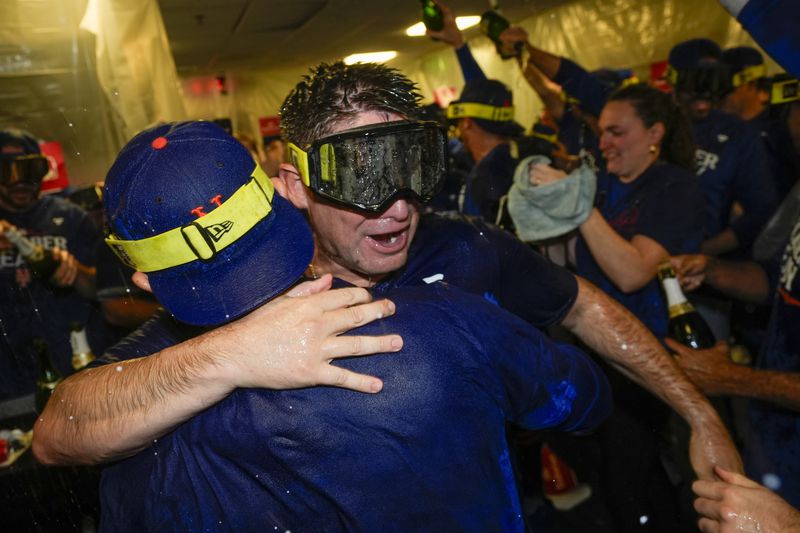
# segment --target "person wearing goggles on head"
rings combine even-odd
[[[561,322],[601,354],[675,408],[688,420],[696,437],[692,442],[692,457],[699,476],[711,477],[711,464],[720,461],[740,469],[738,456],[712,407],[676,368],[668,354],[642,324],[591,284],[554,265],[508,233],[472,218],[448,219],[434,215],[420,216],[416,198],[411,194],[401,195],[377,212],[332,200],[321,194],[311,180],[304,184],[304,171],[293,164],[284,164],[276,188],[298,207],[307,211],[317,247],[309,276],[332,272],[343,284],[370,288],[376,295],[397,286],[425,284],[438,279],[490,299],[538,327]],[[284,102],[281,121],[284,137],[298,147],[308,147],[324,143],[324,138],[359,128],[380,130],[394,122],[415,119],[419,97],[412,82],[395,70],[381,65],[352,65],[336,64],[318,66],[294,89]],[[498,115],[503,124],[510,124],[508,115]],[[510,111],[508,106],[499,108],[502,113]]]
[[[677,100],[690,116],[697,145],[696,164],[706,202],[706,239],[701,248],[705,254],[718,255],[736,251],[741,257],[746,257],[757,234],[777,205],[777,197],[767,152],[757,128],[732,115],[714,109],[733,88],[729,69],[722,61],[722,52],[718,45],[709,39],[693,39],[677,44],[669,53],[668,79]],[[742,207],[742,214],[733,218],[734,203]]]
[[[49,171],[48,161],[41,152],[37,140],[22,130],[7,129],[0,132],[0,276],[3,280],[0,292],[0,322],[4,333],[0,342],[0,415],[10,416],[30,412],[33,408],[33,396],[38,366],[33,348],[33,338],[44,338],[57,368],[65,375],[72,372],[69,323],[75,320],[86,323],[90,310],[88,300],[94,296],[94,252],[99,234],[86,213],[66,200],[52,196],[40,196],[42,182]],[[24,235],[34,245],[41,245],[58,265],[48,279],[38,279],[18,249],[4,234],[9,231]]]

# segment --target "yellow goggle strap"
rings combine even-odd
[[[463,103],[451,103],[447,109],[447,119],[470,118],[474,118],[502,122],[507,122],[513,120],[514,116],[514,107],[498,107],[485,104],[465,102]]]
[[[557,144],[558,140],[558,136],[557,133],[549,134],[538,132],[534,130],[530,133],[532,137],[538,138],[551,143],[552,144]]]
[[[773,82],[772,86],[770,103],[773,105],[777,105],[799,100],[800,100],[800,81],[797,79],[789,79],[780,81]]]
[[[766,76],[766,65],[754,65],[745,68],[732,76],[732,86],[737,87]]]
[[[287,147],[291,163],[296,167],[300,174],[301,179],[306,186],[310,186],[308,153],[306,152],[290,141],[287,145]]]
[[[677,84],[679,72],[670,65],[668,65],[666,70],[665,79],[669,82],[671,86],[675,87]]]
[[[249,182],[234,191],[233,195],[212,211],[190,223],[154,236],[135,241],[118,239],[112,235],[104,240],[123,262],[141,272],[153,272],[185,264],[197,260],[207,261],[213,259],[217,253],[235,242],[247,233],[259,222],[268,216],[271,211],[274,188],[271,180],[257,164]]]

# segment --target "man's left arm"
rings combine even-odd
[[[690,457],[694,470],[700,479],[714,479],[713,466],[719,465],[736,472],[742,472],[741,459],[728,433],[718,415],[709,402],[683,372],[666,350],[642,323],[623,307],[586,280],[578,278],[578,293],[575,303],[562,322],[585,343],[626,375],[671,406],[687,421],[691,428]]]

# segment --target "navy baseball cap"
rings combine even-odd
[[[739,46],[724,50],[722,53],[722,61],[729,67],[732,77],[732,82],[734,87],[753,81],[758,81],[766,76],[766,68],[763,56],[757,49],[747,46]]]
[[[705,38],[695,38],[680,43],[674,46],[669,53],[668,60],[669,65],[676,70],[685,70],[696,69],[714,62],[720,61],[722,56],[721,48],[712,40]]]
[[[30,133],[19,129],[10,128],[0,131],[0,157],[5,158],[15,158],[20,156],[29,155],[41,154],[41,150],[38,142]]]
[[[520,135],[524,132],[524,128],[514,120],[513,96],[510,90],[500,81],[487,79],[480,79],[468,82],[463,89],[459,99],[450,103],[447,112],[448,119],[455,119],[465,117],[472,118],[483,129],[491,133],[507,137],[515,137]],[[469,104],[478,104],[477,106]]]
[[[313,256],[313,242],[310,228],[301,212],[275,192],[272,184],[243,145],[212,122],[195,121],[160,125],[137,135],[122,149],[107,175],[103,195],[108,234],[106,241],[124,262],[135,269],[147,272],[153,293],[162,305],[179,320],[193,325],[212,326],[232,320],[252,310],[288,289],[302,276]]]

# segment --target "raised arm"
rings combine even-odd
[[[586,280],[579,278],[579,289],[576,302],[562,323],[596,352],[604,357],[621,371],[672,407],[687,421],[691,428],[690,457],[695,473],[702,479],[714,479],[713,466],[719,465],[738,472],[742,469],[741,460],[736,449],[718,415],[708,401],[686,376],[665,349],[641,322],[623,307]]]
[[[149,356],[89,369],[75,374],[58,386],[34,428],[33,451],[39,460],[47,464],[98,463],[133,455],[151,442],[200,411],[222,400],[237,387],[258,387],[282,389],[322,385],[332,385],[364,392],[378,392],[383,384],[378,378],[357,374],[329,364],[333,358],[399,351],[403,342],[397,334],[378,337],[338,336],[342,332],[394,313],[394,305],[388,301],[371,302],[369,294],[365,289],[348,288],[295,297],[283,296],[232,323]],[[311,284],[300,285],[301,290],[319,291],[329,286],[331,279],[327,276]]]

